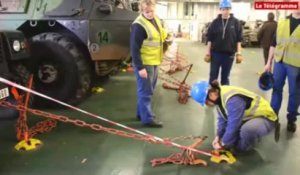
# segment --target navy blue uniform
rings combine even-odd
[[[210,75],[209,82],[218,79],[219,72],[220,68],[222,69],[221,76],[221,85],[229,85],[229,76],[234,59],[234,55],[237,50],[237,43],[242,41],[242,32],[241,25],[238,19],[237,20],[231,13],[229,19],[223,19],[221,15],[220,15],[213,21],[208,30],[208,39],[211,43],[211,56]]]

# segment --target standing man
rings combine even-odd
[[[288,81],[289,94],[287,112],[288,112],[287,117],[288,122],[287,127],[288,132],[296,132],[296,123],[300,101],[300,24],[300,0],[296,0],[299,4],[298,6],[298,10],[294,10],[291,15],[284,19],[279,21],[276,33],[276,36],[270,48],[268,62],[265,67],[265,71],[271,71],[273,57],[275,60],[273,73],[274,75],[274,85],[272,94],[271,105],[275,112],[278,114],[281,107],[282,97],[283,88],[287,77]]]
[[[214,19],[208,30],[208,37],[207,52],[206,56],[205,61],[210,62],[210,75],[209,82],[218,79],[219,71],[221,67],[221,85],[229,85],[229,76],[232,66],[235,55],[238,63],[240,63],[242,59],[241,51],[242,31],[240,23],[238,19],[237,19],[230,13],[231,9],[231,0],[221,0],[219,7],[221,12],[215,20]]]
[[[154,119],[155,116],[152,110],[151,101],[153,95],[157,80],[158,76],[158,67],[161,63],[163,58],[163,43],[167,36],[167,34],[163,28],[160,20],[155,14],[155,0],[141,0],[139,7],[141,13],[135,20],[132,25],[131,29],[130,46],[134,69],[137,81],[137,118],[141,120],[142,124],[147,127],[163,127],[162,122],[158,121]]]
[[[257,38],[260,43],[260,44],[263,49],[264,61],[265,65],[267,64],[269,52],[270,47],[273,40],[273,37],[276,31],[277,26],[277,22],[275,21],[274,20],[274,13],[270,12],[269,14],[268,12],[268,21],[265,22],[258,32],[257,37]]]

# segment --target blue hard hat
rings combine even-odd
[[[205,105],[206,100],[208,93],[209,85],[207,81],[199,81],[197,82],[192,85],[191,92],[191,96],[192,98],[203,106]]]
[[[273,74],[270,72],[264,72],[260,77],[258,83],[260,89],[266,91],[272,89],[274,84]]]
[[[223,9],[221,8],[231,8],[232,7],[231,2],[231,0],[220,0],[219,7],[219,8]]]

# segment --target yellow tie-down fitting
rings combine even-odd
[[[31,138],[27,140],[25,140],[25,139],[21,141],[17,144],[15,145],[15,149],[19,151],[28,151],[37,149],[38,147],[42,145],[42,142],[40,140]]]
[[[232,164],[236,162],[236,159],[230,151],[226,150],[215,150],[211,152],[212,154],[211,158],[210,160],[215,163],[228,162],[226,163]]]

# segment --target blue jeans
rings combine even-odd
[[[297,120],[298,110],[300,102],[300,67],[297,67],[293,66],[280,62],[275,62],[274,67],[274,84],[271,101],[271,106],[276,114],[278,114],[281,107],[282,99],[283,88],[285,84],[286,76],[288,79],[288,88],[289,94],[287,112],[288,112],[287,117],[288,121],[290,122],[294,122]]]
[[[239,151],[248,151],[252,149],[253,149],[254,145],[259,141],[261,137],[266,135],[271,132],[274,127],[274,122],[262,117],[258,117],[260,118],[255,118],[248,121],[243,124],[240,129],[238,144],[237,143],[236,149]]]
[[[209,83],[210,81],[210,83],[218,78],[220,67],[221,69],[221,85],[229,85],[229,77],[233,62],[234,58],[234,55],[231,54],[221,53],[212,52],[211,55],[210,74]]]
[[[154,113],[152,112],[152,108],[151,101],[154,91],[157,82],[158,74],[158,68],[157,66],[153,66],[147,65],[148,66],[144,66],[147,72],[148,76],[147,78],[141,78],[139,74],[137,69],[135,67],[134,71],[136,76],[137,82],[137,116],[140,116],[141,120],[143,124],[149,123],[153,121]]]

